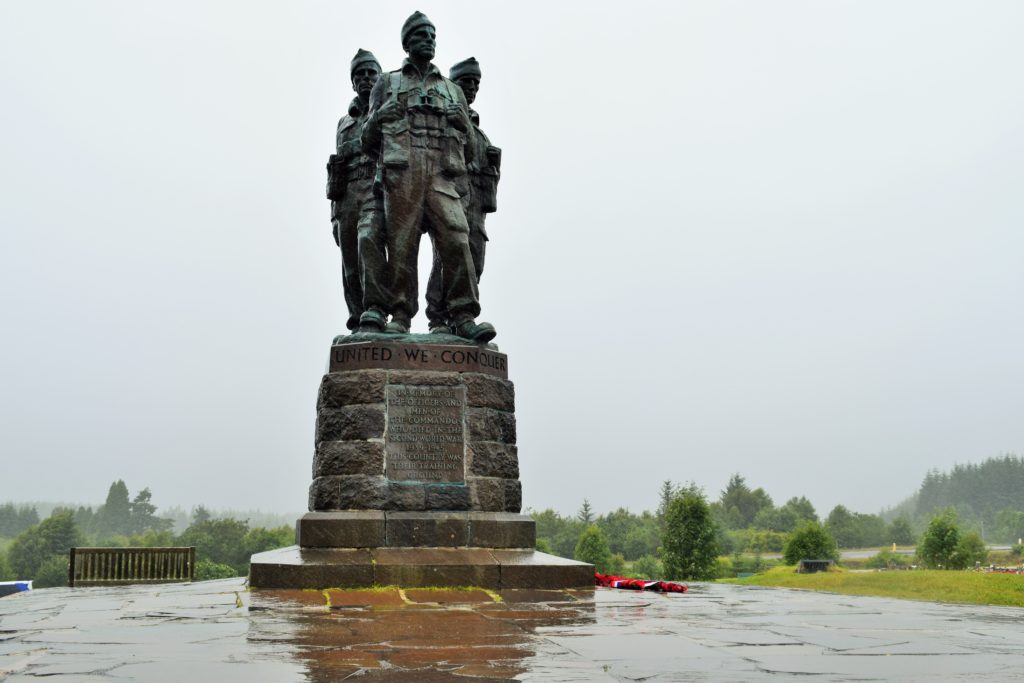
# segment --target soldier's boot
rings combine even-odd
[[[408,334],[410,330],[411,321],[407,318],[397,315],[393,315],[391,321],[386,324],[385,332],[391,334]]]
[[[428,323],[428,327],[430,334],[452,334],[452,329],[447,323],[441,320],[430,320]]]
[[[477,323],[474,319],[470,318],[453,325],[453,331],[458,336],[472,341],[476,343],[485,343],[491,341],[496,335],[496,330],[492,324],[485,322]]]
[[[385,331],[387,316],[377,308],[371,307],[362,313],[359,319],[358,332],[371,332],[380,333]]]

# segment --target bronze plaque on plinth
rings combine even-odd
[[[386,391],[385,468],[386,478],[395,481],[448,482],[465,483],[465,456],[464,417],[466,401],[466,386],[442,386],[388,385]]]

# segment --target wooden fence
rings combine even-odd
[[[195,547],[119,548],[84,547],[70,549],[69,586],[94,586],[151,583],[189,582],[193,580],[195,568]]]

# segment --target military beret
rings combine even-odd
[[[457,63],[451,67],[449,74],[449,78],[454,81],[465,76],[476,76],[478,79],[482,77],[479,63],[473,56],[469,58]]]
[[[352,59],[350,67],[350,76],[354,73],[360,64],[369,62],[376,65],[378,71],[381,71],[381,67],[379,62],[373,54],[372,52],[360,48]]]
[[[435,25],[431,22],[427,16],[421,12],[416,11],[407,19],[403,25],[401,33],[403,47],[404,46],[408,35],[418,28],[424,26],[429,26],[436,29]]]

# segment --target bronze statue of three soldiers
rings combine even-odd
[[[419,305],[418,252],[422,233],[430,235],[434,257],[426,293],[429,332],[451,334],[479,343],[487,343],[497,334],[492,324],[475,321],[480,312],[478,283],[483,270],[487,236],[484,226],[486,214],[495,211],[501,153],[479,129],[479,116],[470,108],[479,88],[482,71],[473,57],[453,65],[446,79],[432,62],[436,44],[435,26],[425,15],[417,11],[404,22],[401,35],[406,56],[401,69],[384,73],[372,53],[360,49],[351,62],[350,75],[356,96],[337,128],[337,152],[328,162],[328,197],[331,201],[333,233],[342,254],[344,292],[349,314],[347,325],[352,332],[408,333]]]

